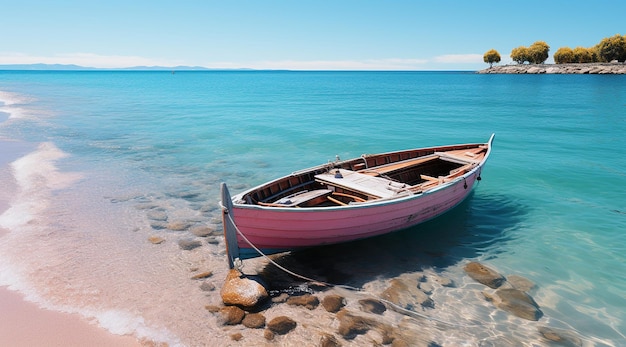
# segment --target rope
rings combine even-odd
[[[232,216],[229,212],[227,215],[235,228],[237,234],[261,256],[279,269],[295,277],[299,278],[317,285],[340,288],[356,292],[357,294],[366,295],[373,297],[387,305],[397,312],[409,316],[417,318],[421,318],[439,323],[450,326],[461,327],[469,327],[473,325],[456,324],[444,321],[430,316],[406,309],[388,300],[383,299],[372,293],[367,292],[359,288],[347,285],[334,284],[313,279],[294,272],[280,265],[266,255],[250,241],[248,239],[239,229],[234,221]],[[242,267],[243,267],[243,264],[238,264]]]

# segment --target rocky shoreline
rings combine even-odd
[[[480,74],[626,74],[626,63],[571,63],[569,64],[518,64],[495,66],[482,70],[476,72]]]
[[[221,291],[222,304],[205,306],[207,310],[215,315],[219,323],[227,330],[232,341],[265,342],[283,345],[298,325],[307,328],[308,342],[318,346],[331,347],[369,344],[379,346],[442,346],[432,327],[437,324],[453,325],[437,318],[435,292],[457,287],[452,279],[430,272],[407,273],[387,281],[386,285],[373,292],[358,290],[360,297],[347,296],[348,290],[338,291],[327,285],[314,289],[269,295],[270,289],[265,287],[273,278],[264,278],[267,274],[256,276],[243,275],[237,268],[229,272]],[[536,289],[536,284],[519,275],[504,276],[495,270],[481,263],[469,262],[464,268],[465,273],[475,281],[489,288],[482,291],[482,297],[495,308],[529,321],[538,321],[545,315],[529,293]],[[564,346],[583,346],[583,339],[574,331],[552,327],[543,322],[536,325],[537,336],[542,342],[555,343]],[[404,319],[390,320],[388,310],[404,315]],[[313,319],[330,329],[315,332]],[[410,316],[421,326],[418,330],[410,326]],[[510,342],[514,340],[499,340],[500,343]],[[480,300],[481,295],[473,295]],[[250,335],[257,335],[256,340]]]

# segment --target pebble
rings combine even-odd
[[[287,302],[288,305],[297,306],[303,306],[310,310],[312,310],[316,308],[319,304],[319,300],[316,296],[309,294],[303,294],[305,295],[288,297]]]
[[[500,287],[500,286],[507,281],[504,277],[494,270],[480,263],[476,262],[469,262],[464,268],[465,271],[472,279],[493,289]]]
[[[345,310],[341,310],[336,316],[339,321],[338,333],[344,338],[349,340],[353,339],[358,335],[367,333],[376,323],[374,320],[359,316],[354,315]]]
[[[487,300],[492,301],[496,307],[511,313],[518,317],[533,321],[536,321],[543,316],[543,314],[538,305],[531,296],[524,292],[517,289],[509,288],[502,288],[497,290],[496,290],[494,294],[483,292],[483,294]]]
[[[339,295],[331,294],[326,296],[322,299],[322,305],[326,311],[333,313],[334,313],[338,312],[341,308],[345,306],[345,298]]]
[[[408,283],[404,280],[397,278],[390,280],[390,286],[382,292],[381,297],[382,298],[391,302],[405,309],[410,309],[415,306],[420,305],[424,307],[434,307],[434,303],[430,297],[417,288],[417,284],[412,284]]]
[[[507,277],[507,281],[516,289],[526,292],[528,292],[535,288],[535,284],[531,281],[521,276],[517,275],[511,275]]]
[[[184,221],[173,221],[169,223],[167,223],[167,229],[174,231],[184,231],[188,229],[191,225],[191,223]]]
[[[267,328],[272,332],[279,335],[283,335],[288,333],[292,330],[296,328],[297,324],[294,320],[288,317],[284,316],[279,316],[274,318],[268,323]]]
[[[245,311],[237,306],[227,306],[220,309],[219,311],[221,319],[221,323],[224,325],[236,325],[242,322],[245,315]]]
[[[379,314],[379,315],[385,312],[386,308],[384,304],[378,300],[374,299],[362,299],[358,301],[363,311],[366,312],[370,313]]]
[[[211,235],[215,232],[216,228],[214,227],[201,226],[197,226],[192,228],[191,228],[190,232],[196,236],[201,237],[206,237]]]
[[[190,278],[195,280],[199,279],[205,279],[212,276],[214,274],[210,271],[205,271],[207,272],[202,272],[194,275]]]
[[[165,239],[161,237],[157,236],[150,236],[147,240],[153,244],[160,244],[166,241],[165,240]]]
[[[248,328],[258,329],[261,328],[265,327],[266,323],[266,319],[265,316],[260,313],[250,313],[246,314],[242,321],[242,324]]]
[[[200,241],[187,239],[181,239],[183,240],[179,240],[178,243],[179,247],[184,250],[192,250],[201,246],[202,245]]]
[[[583,343],[581,339],[575,333],[566,330],[549,327],[538,327],[539,333],[546,339],[550,341],[555,342],[562,347],[582,347]]]

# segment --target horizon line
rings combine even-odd
[[[217,71],[274,71],[278,72],[282,71],[287,72],[439,72],[464,72],[479,71],[475,69],[374,69],[290,69],[286,68],[282,69],[276,69],[266,68],[262,69],[241,67],[243,68],[211,68],[199,66],[186,66],[182,65],[176,66],[141,66],[119,67],[108,68],[106,67],[92,67],[73,64],[56,64],[34,63],[32,64],[0,64],[0,71],[171,71],[204,72]]]

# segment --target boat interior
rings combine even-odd
[[[488,146],[478,144],[405,151],[367,156],[345,161],[338,161],[322,166],[295,173],[259,187],[245,194],[238,203],[275,207],[287,207],[296,208],[338,206],[367,203],[376,200],[397,198],[411,194],[419,194],[451,181],[465,174],[481,163],[487,152]]]

